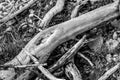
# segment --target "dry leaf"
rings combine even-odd
[[[96,37],[98,38],[94,38],[96,39],[88,43],[88,45],[90,48],[91,49],[96,52],[100,50],[103,44],[103,37],[101,36]]]

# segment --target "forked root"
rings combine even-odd
[[[68,21],[62,23],[54,26],[45,30],[44,30],[39,33],[32,39],[31,40],[19,54],[12,60],[4,64],[7,65],[11,64],[13,65],[17,65],[28,64],[30,62],[30,58],[26,53],[26,51],[30,53],[30,54],[36,56],[39,60],[40,65],[41,63],[45,63],[45,62],[48,58],[51,53],[58,45],[75,37],[75,36],[84,32],[91,29],[104,22],[117,17],[118,15],[119,17],[119,14],[117,10],[118,10],[118,3],[114,2],[116,3],[109,4],[107,5],[94,10],[80,16],[72,19]],[[4,75],[4,72],[3,73]]]

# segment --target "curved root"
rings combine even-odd
[[[41,27],[44,27],[48,25],[54,15],[55,15],[63,10],[63,8],[65,0],[57,0],[57,2],[55,6],[49,11],[48,12],[44,17],[41,23],[40,24]]]

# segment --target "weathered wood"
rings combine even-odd
[[[65,71],[66,74],[70,80],[82,80],[82,77],[80,73],[75,64],[71,63],[70,63],[66,66]]]
[[[120,68],[120,63],[119,63],[113,67],[103,74],[103,76],[102,76],[97,80],[105,80],[117,70]]]
[[[50,73],[51,72],[57,69],[62,66],[66,63],[70,61],[68,60],[71,60],[79,49],[83,46],[86,36],[85,34],[82,38],[83,39],[81,39],[69,50],[67,50],[69,51],[65,53],[51,68],[49,68]]]
[[[76,18],[74,18],[70,20],[54,26],[45,30],[44,30],[36,35],[25,47],[13,60],[5,64],[10,64],[17,65],[21,63],[21,64],[25,64],[29,63],[30,58],[27,55],[25,51],[25,50],[31,54],[34,55],[39,58],[40,62],[40,63],[44,63],[47,59],[48,56],[49,58],[50,53],[60,44],[75,37],[75,36],[88,30],[95,27],[96,26],[102,23],[118,16],[119,15],[117,10],[118,10],[117,8],[118,4],[116,3],[112,3],[94,10],[85,14],[82,15]]]
[[[116,1],[115,3],[109,4],[107,5],[94,10],[80,16],[72,19],[68,21],[62,23],[54,26],[45,30],[44,30],[36,35],[25,47],[14,59],[6,63],[6,64],[10,64],[15,65],[25,64],[29,63],[30,59],[30,57],[26,54],[25,50],[31,54],[37,57],[38,58],[40,63],[44,63],[48,58],[50,54],[58,45],[75,37],[75,36],[84,32],[91,29],[104,22],[114,18],[118,16],[119,14],[117,10],[118,10],[118,4]]]
[[[64,6],[65,0],[57,0],[56,5],[51,9],[47,12],[42,21],[40,24],[41,27],[44,27],[48,25],[53,17],[54,16],[58,13],[62,11]]]
[[[66,79],[61,79],[57,78],[51,74],[48,70],[43,67],[44,66],[39,65],[38,68],[49,80],[64,80]]]

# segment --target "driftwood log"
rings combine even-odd
[[[7,65],[11,64],[14,65],[19,65],[28,64],[30,62],[30,58],[29,55],[26,54],[26,51],[32,55],[37,57],[39,59],[39,63],[44,63],[48,58],[52,51],[60,44],[64,42],[74,38],[75,36],[84,32],[91,29],[104,22],[117,17],[118,15],[119,17],[118,6],[119,5],[117,1],[113,3],[107,5],[94,10],[84,14],[78,17],[74,18],[70,20],[57,25],[53,26],[52,27],[45,30],[44,30],[36,35],[25,47],[14,59],[4,64]],[[4,72],[3,73],[4,75]]]

